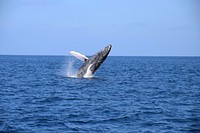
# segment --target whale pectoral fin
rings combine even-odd
[[[85,62],[85,61],[89,60],[87,59],[89,58],[84,55],[74,51],[70,51],[69,53],[78,59]]]

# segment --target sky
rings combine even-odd
[[[0,0],[0,55],[69,55],[69,51],[74,50],[86,55],[91,55],[100,50],[108,44],[112,44],[113,46],[110,55],[113,56],[200,56],[200,0]]]

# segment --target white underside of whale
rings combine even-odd
[[[83,77],[85,78],[89,78],[92,77],[92,71],[90,69],[92,65],[91,63],[89,66],[90,67],[88,67],[86,72]]]

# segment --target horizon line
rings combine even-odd
[[[200,55],[109,55],[108,58],[109,56],[112,57],[200,57]],[[40,54],[42,55],[38,54],[29,54],[31,55],[25,54],[0,54],[0,56],[61,56],[65,57],[63,56],[69,57],[72,55],[52,55],[48,54],[46,55],[44,54],[45,55]],[[93,56],[91,55],[85,55],[88,56]]]

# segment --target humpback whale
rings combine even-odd
[[[70,54],[82,61],[84,61],[83,65],[80,67],[76,74],[76,77],[81,78],[86,78],[91,77],[100,66],[105,60],[107,57],[112,47],[112,45],[109,45],[107,46],[100,51],[95,54],[89,58],[87,57],[86,56],[74,51],[70,51]]]

